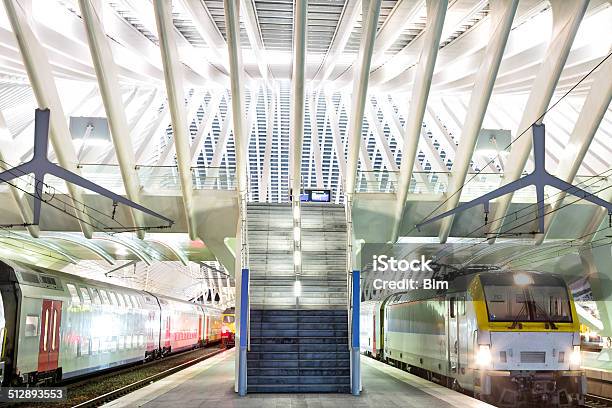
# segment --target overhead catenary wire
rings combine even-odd
[[[612,56],[612,52],[610,52],[598,63],[569,89],[555,102],[551,105],[534,121],[510,142],[503,150],[507,150],[532,128],[533,125],[539,123],[546,115],[549,112],[553,109],[564,99],[569,95],[607,60]],[[488,166],[494,163],[497,158],[495,157],[487,162],[482,168],[482,169],[476,172],[455,191],[438,205],[426,216],[417,224],[421,224],[427,220],[450,200],[454,196],[462,192],[463,188],[478,176]],[[409,234],[417,229],[415,224],[407,234]]]

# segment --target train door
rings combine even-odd
[[[39,347],[38,366],[38,372],[44,372],[58,369],[59,350],[60,344],[60,330],[61,320],[62,302],[53,300],[43,299],[41,318],[41,326]]]
[[[455,297],[450,297],[448,303],[448,342],[449,368],[451,374],[455,374],[458,370],[459,348],[459,338],[458,334],[459,326],[458,322],[457,303]]]
[[[465,295],[458,298],[456,309],[457,307],[458,333],[458,338],[459,342],[458,347],[458,368],[461,375],[465,375],[465,372],[468,365],[468,353],[469,335],[470,331],[468,327],[468,322],[466,314],[466,304]]]
[[[373,357],[377,357],[376,337],[376,328],[377,330],[376,323],[376,310],[374,310],[373,317],[373,325],[372,344],[372,353]]]
[[[201,314],[199,316],[198,314],[198,319],[197,336],[197,340],[200,344],[203,343],[203,332],[202,328],[203,322],[203,318]]]

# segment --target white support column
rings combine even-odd
[[[135,159],[131,137],[124,107],[122,103],[117,70],[107,39],[102,22],[99,17],[101,10],[95,8],[90,0],[78,0],[87,34],[90,51],[106,113],[111,134],[127,197],[132,201],[138,204],[142,204],[140,193],[140,182],[135,166]],[[135,209],[130,209],[134,225],[140,228],[145,226],[143,213]],[[137,234],[140,239],[144,238],[145,233],[144,229],[138,229]]]
[[[448,191],[449,197],[446,205],[441,211],[447,211],[457,206],[461,195],[460,190],[465,182],[470,167],[470,163],[489,102],[507,41],[519,0],[501,0],[492,3],[490,40],[486,49],[484,57],[476,77],[476,82],[472,92],[466,117],[464,122],[459,145],[450,176]],[[450,216],[443,219],[439,232],[439,239],[442,244],[446,242],[452,227],[454,216]]]
[[[377,29],[378,18],[380,12],[381,0],[369,0],[368,8],[361,40],[361,44],[358,57],[356,61],[357,67],[356,74],[353,80],[352,105],[350,112],[348,136],[347,134],[348,145],[347,167],[345,185],[345,192],[347,196],[351,196],[355,193],[358,163],[359,163],[359,154],[362,149],[362,130],[365,107],[367,97],[371,63]],[[367,157],[367,149],[365,155],[361,155]]]
[[[78,161],[58,91],[53,76],[52,69],[44,48],[36,36],[28,21],[28,16],[24,11],[23,5],[16,0],[4,0],[4,6],[19,48],[39,109],[50,109],[50,139],[60,165],[67,170],[79,175],[81,174],[77,166]],[[71,183],[66,183],[69,194],[72,198],[73,204],[78,210],[79,223],[83,233],[87,238],[91,238],[93,233],[92,222],[84,206],[84,197],[80,190]]]
[[[296,0],[294,10],[293,51],[291,104],[291,120],[290,124],[291,134],[290,140],[292,145],[292,153],[291,160],[292,168],[290,172],[291,187],[294,202],[299,202],[300,198],[301,180],[301,168],[302,150],[304,127],[304,80],[306,60],[307,24],[307,12],[308,0]]]
[[[427,21],[423,41],[423,47],[416,70],[409,110],[404,137],[404,146],[402,150],[402,160],[398,185],[396,209],[394,223],[391,238],[391,243],[397,240],[402,219],[411,179],[426,106],[439,46],[442,30],[447,8],[447,0],[429,0],[426,2],[427,8]]]
[[[609,106],[612,98],[612,60],[608,60],[599,68],[574,127],[573,131],[557,168],[556,176],[571,184],[582,163],[592,141]],[[545,234],[539,235],[536,239],[536,244],[541,244],[544,240],[555,217],[562,201],[566,194],[561,192],[554,199],[549,210],[550,214],[545,219]],[[596,226],[586,233],[596,230],[605,217],[606,210],[602,208],[600,213],[590,222]],[[610,195],[606,190],[602,193]]]
[[[175,40],[172,36],[175,34],[171,13],[171,5],[165,0],[154,0],[155,15],[162,58],[168,102],[170,111],[180,179],[183,196],[183,202],[190,240],[197,239],[196,230],[196,225],[194,217],[192,179],[190,160],[190,134],[188,128],[184,103],[184,97],[183,80],[180,69],[182,65],[178,58],[178,52]]]
[[[520,178],[532,150],[532,123],[536,122],[540,124],[543,120],[538,120],[548,107],[554,92],[557,83],[566,61],[580,23],[584,15],[589,2],[588,0],[578,0],[569,2],[562,0],[551,1],[553,17],[552,38],[539,70],[533,82],[533,86],[514,137],[521,132],[526,131],[513,145],[505,168],[504,183],[510,183]],[[514,194],[507,194],[498,200],[490,217],[493,221],[488,232],[493,233],[499,232]],[[496,240],[492,238],[488,241],[492,243]]]
[[[236,272],[235,276],[236,290],[236,355],[235,366],[236,370],[235,391],[242,395],[246,395],[247,377],[246,356],[248,341],[248,292],[244,294],[243,290],[248,290],[248,282],[242,282],[243,270],[249,267],[248,260],[248,248],[246,232],[246,200],[248,189],[247,167],[248,139],[245,135],[244,128],[244,117],[245,107],[243,93],[243,74],[242,55],[240,45],[240,2],[235,0],[224,0],[225,19],[230,71],[230,83],[233,124],[233,131],[236,148],[236,161],[239,210],[239,220],[236,231],[238,241],[236,249]],[[247,270],[244,277],[248,277]]]

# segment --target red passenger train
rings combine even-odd
[[[0,265],[0,384],[9,385],[51,383],[92,373],[110,368],[161,357],[168,354],[220,341],[222,324],[221,309],[83,278],[51,270],[4,261]]]

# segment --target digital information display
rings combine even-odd
[[[300,202],[318,202],[320,203],[331,202],[331,189],[306,189],[300,193]],[[293,196],[290,191],[290,199],[291,201]]]

